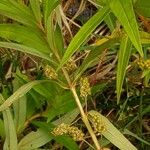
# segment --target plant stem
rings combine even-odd
[[[83,109],[80,101],[76,91],[75,87],[71,87],[71,89],[70,89],[72,92],[77,104],[80,111],[81,116],[83,121],[87,128],[91,136],[91,138],[92,138],[94,143],[97,150],[100,150],[101,149],[98,141],[94,133],[93,129],[92,129],[88,119]]]

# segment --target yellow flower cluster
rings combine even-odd
[[[57,126],[57,127],[53,129],[52,134],[54,134],[56,136],[60,135],[64,135],[65,134],[70,136],[76,141],[80,141],[84,139],[84,133],[76,127],[72,126],[68,126],[70,125],[63,123]]]
[[[80,96],[83,98],[85,98],[89,95],[91,95],[91,90],[89,81],[87,77],[82,77],[80,80]]]
[[[92,110],[93,111],[88,112],[88,118],[90,121],[93,127],[95,132],[99,134],[101,134],[107,130],[106,127],[104,120],[103,121],[102,116],[99,116],[101,115],[97,112]]]
[[[44,72],[45,76],[51,79],[56,79],[57,78],[57,74],[55,70],[51,67],[48,65],[46,65],[44,69]]]
[[[67,73],[72,73],[77,67],[75,61],[72,59],[70,59],[65,65],[65,69],[69,72]]]
[[[137,63],[141,69],[150,69],[150,59],[144,60],[140,58],[140,59],[137,60]]]

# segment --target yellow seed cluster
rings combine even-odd
[[[85,98],[89,95],[91,95],[91,90],[89,81],[87,77],[82,77],[80,80],[80,96],[83,98]]]
[[[56,79],[57,78],[57,74],[55,70],[51,67],[48,65],[46,65],[45,69],[44,67],[44,72],[45,76],[51,79]]]
[[[140,58],[140,59],[137,60],[137,63],[141,69],[150,69],[150,59],[144,60]]]
[[[74,140],[75,141],[82,141],[84,138],[84,133],[76,127],[73,126],[69,128],[68,133]]]
[[[94,111],[90,111],[89,113],[88,111],[88,117],[90,121],[91,122],[95,132],[99,134],[101,134],[107,130],[106,127],[104,120],[102,118],[98,112]]]
[[[65,69],[69,72],[67,73],[72,73],[77,67],[75,61],[72,59],[70,59],[65,65]]]
[[[76,127],[72,126],[70,126],[67,124],[61,123],[63,124],[58,125],[57,127],[53,129],[52,134],[54,134],[56,136],[60,135],[64,135],[65,134],[70,136],[76,141],[80,141],[84,139],[84,133]]]
[[[68,132],[69,125],[63,123],[61,124],[55,128],[53,129],[52,134],[54,134],[56,136],[61,135],[69,133]]]

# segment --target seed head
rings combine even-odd
[[[90,111],[89,113],[88,111],[88,117],[90,121],[91,122],[95,132],[99,134],[101,134],[107,130],[106,127],[105,123],[102,117],[98,112],[94,111]]]
[[[85,98],[89,95],[91,95],[91,90],[89,81],[87,77],[82,77],[80,80],[80,96],[83,98]]]
[[[65,65],[65,69],[69,72],[67,73],[72,73],[77,67],[75,61],[72,59],[70,59]]]
[[[75,141],[82,141],[84,138],[84,133],[76,127],[72,126],[71,126],[68,131],[68,133],[74,140]]]
[[[68,133],[69,125],[63,123],[59,125],[53,129],[52,134],[54,134],[56,136],[63,135]]]
[[[56,79],[57,78],[57,74],[53,68],[48,65],[46,65],[45,69],[44,67],[44,72],[45,76],[51,79]]]
[[[72,137],[74,141],[80,141],[84,139],[84,133],[76,127],[74,126],[70,126],[67,124],[63,123],[59,125],[55,128],[53,130],[51,133],[56,136],[63,135],[65,134],[71,136]]]

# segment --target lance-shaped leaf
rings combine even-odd
[[[52,135],[51,137],[50,133],[48,133],[41,129],[39,129],[35,132],[33,132],[33,131],[28,134],[22,138],[18,145],[18,149],[21,150],[31,150],[36,149],[44,145],[50,141],[51,139],[52,141]]]
[[[92,123],[96,130],[100,131],[101,130],[100,134],[101,134],[113,144],[121,150],[137,150],[137,149],[134,145],[133,146],[130,142],[114,125],[105,117],[98,112],[93,110],[92,110],[88,112],[88,117],[91,123]]]
[[[133,44],[141,56],[143,57],[143,53],[141,44],[140,39],[139,30],[138,32],[138,27],[136,19],[133,8],[132,0],[124,0],[126,1],[118,0],[108,0],[110,7],[115,16],[116,16],[124,28],[130,39]]]
[[[5,39],[14,41],[25,45],[36,49],[39,51],[44,53],[45,51],[48,54],[50,50],[48,45],[45,39],[43,38],[44,36],[40,30],[36,29],[34,29],[27,27],[15,24],[0,24],[0,37],[5,38]]]
[[[116,84],[117,92],[117,101],[119,104],[120,97],[121,95],[122,87],[124,80],[125,75],[127,66],[128,64],[131,53],[131,50],[132,44],[129,38],[127,37],[129,36],[124,36],[122,39],[120,46],[120,48],[118,56],[117,74],[117,80]]]
[[[6,109],[12,105],[12,103],[13,103],[17,100],[23,96],[34,86],[43,82],[46,82],[46,80],[36,81],[37,80],[30,82],[22,86],[14,93],[0,106],[0,111],[2,111]]]
[[[78,49],[85,41],[87,38],[94,30],[104,19],[109,13],[109,8],[107,7],[105,7],[103,8],[96,13],[92,18],[87,21],[75,36],[72,40],[67,49],[60,63],[60,66],[57,68],[60,69],[70,58]]]

